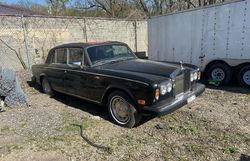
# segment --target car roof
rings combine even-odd
[[[105,45],[114,44],[120,43],[124,44],[126,44],[118,41],[106,41],[104,42],[90,42],[84,43],[80,42],[74,43],[67,43],[60,45],[56,46],[50,50],[54,50],[60,48],[85,48],[91,46]]]

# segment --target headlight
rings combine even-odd
[[[198,80],[198,72],[193,72],[195,73],[191,73],[190,78],[191,83],[192,82],[196,80]]]
[[[194,80],[197,80],[198,78],[198,73],[196,72],[194,73],[193,74]]]
[[[170,82],[166,82],[168,83],[162,83],[160,86],[160,93],[161,95],[165,95],[166,93],[170,93],[172,90],[172,83]]]
[[[193,82],[194,80],[194,74],[192,72],[190,75],[190,81]]]

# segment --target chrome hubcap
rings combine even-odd
[[[111,103],[111,113],[116,121],[121,124],[126,124],[129,120],[130,119],[129,116],[129,105],[122,97],[116,96],[114,97],[113,97],[110,103]]]
[[[243,76],[243,78],[244,82],[248,85],[250,85],[250,70],[249,70],[245,72]]]
[[[212,79],[219,81],[223,81],[225,77],[225,72],[220,68],[215,68],[212,72]]]

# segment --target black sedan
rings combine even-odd
[[[135,126],[140,120],[143,113],[154,113],[158,115],[163,115],[169,113],[186,104],[192,101],[205,90],[205,86],[199,83],[200,75],[199,69],[195,66],[188,64],[169,62],[159,62],[137,58],[131,50],[126,44],[119,42],[104,42],[100,43],[73,43],[61,45],[50,50],[45,64],[35,65],[32,66],[33,77],[36,82],[42,85],[43,91],[48,94],[53,95],[55,91],[81,98],[88,101],[102,105],[107,105],[110,115],[114,122],[122,126],[131,127]]]

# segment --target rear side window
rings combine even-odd
[[[68,64],[75,65],[82,65],[83,55],[83,50],[80,48],[69,48],[69,60]]]
[[[56,49],[55,53],[56,51],[56,63],[67,64],[67,49],[65,48],[61,48],[63,49]]]
[[[50,63],[54,63],[55,61],[55,54],[51,54]]]
[[[53,50],[51,50],[48,55],[46,62],[48,64],[55,63],[55,51]]]

